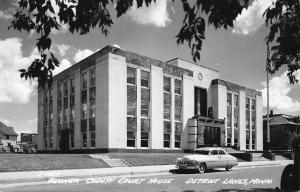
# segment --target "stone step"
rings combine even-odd
[[[128,167],[132,166],[131,164],[122,159],[113,158],[108,154],[93,154],[89,155],[89,156],[96,159],[100,159],[105,162],[105,163],[111,167]]]

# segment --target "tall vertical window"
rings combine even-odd
[[[232,131],[232,93],[229,93],[228,91],[227,96],[227,145],[229,146],[231,145]]]
[[[251,125],[253,126],[251,126],[252,142],[252,149],[255,149],[256,135],[256,101],[255,99],[251,99],[251,114],[252,112],[251,117]]]
[[[64,85],[64,97],[63,101],[64,115],[63,122],[65,123],[67,122],[68,110],[69,103],[68,102],[68,82],[65,82]]]
[[[87,77],[87,73],[85,72],[86,73],[82,73],[81,78],[81,113],[81,131],[82,147],[87,147],[87,112]]]
[[[57,131],[58,141],[58,145],[60,142],[60,136],[62,128],[63,118],[63,104],[62,100],[63,88],[63,84],[59,84],[58,87],[58,96],[57,105],[57,109],[58,113],[57,111],[58,116],[57,121]]]
[[[150,80],[150,73],[145,71],[141,71],[141,147],[149,147],[149,142],[150,124]]]
[[[96,109],[96,83],[95,68],[94,68],[90,70],[90,86],[89,93],[90,97],[89,101],[90,105],[89,123],[90,139],[90,145],[91,147],[95,147],[96,145],[96,141],[95,137],[96,133],[95,123]]]
[[[238,146],[239,132],[239,96],[236,94],[234,94],[234,146],[236,147]]]
[[[45,93],[44,98],[44,110],[43,117],[44,115],[43,129],[44,133],[43,134],[43,138],[45,142],[45,148],[47,148],[47,139],[48,135],[47,134],[47,130],[49,129],[48,124],[49,111],[48,106],[48,91],[43,92]]]
[[[70,82],[70,90],[69,101],[70,99],[69,106],[70,104],[69,111],[69,121],[70,137],[70,147],[73,148],[75,147],[74,134],[75,136],[75,129],[74,125],[75,111],[74,106],[75,108],[75,90],[74,79],[71,79]]]
[[[166,148],[170,148],[171,132],[171,95],[171,78],[169,77],[165,77],[163,78],[164,90],[164,118],[163,116],[164,122],[164,147]]]
[[[175,79],[174,94],[175,92],[175,148],[180,148],[181,139],[182,127],[182,81],[177,79]]]
[[[135,147],[136,145],[136,138],[137,122],[136,118],[137,114],[136,115],[137,103],[137,97],[136,78],[136,69],[131,67],[127,67],[127,147]]]
[[[250,149],[250,99],[248,96],[246,99],[246,149]]]

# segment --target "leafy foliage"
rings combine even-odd
[[[108,6],[115,5],[113,11],[116,11],[117,18],[123,15],[136,3],[138,8],[144,5],[148,6],[157,0],[19,0],[19,8],[16,12],[9,28],[20,31],[24,30],[28,32],[33,31],[41,36],[37,39],[36,45],[40,53],[40,58],[35,60],[28,69],[20,69],[21,77],[30,78],[37,78],[40,87],[44,87],[47,82],[51,86],[52,78],[52,73],[55,67],[59,67],[59,62],[50,50],[51,46],[51,31],[60,29],[62,24],[67,25],[71,33],[87,34],[92,29],[98,27],[104,35],[108,34],[113,22]],[[200,61],[200,53],[205,35],[206,25],[213,25],[216,29],[232,27],[235,19],[242,10],[248,7],[249,0],[197,0],[193,1],[181,0],[182,5],[185,15],[182,26],[176,37],[178,45],[187,43],[191,50],[191,54],[195,62]],[[271,44],[271,56],[267,58],[267,63],[273,63],[274,67],[270,72],[275,72],[283,65],[287,65],[289,69],[289,76],[292,83],[296,81],[294,73],[299,67],[299,44],[300,38],[299,33],[300,29],[299,24],[299,0],[277,0],[274,7],[267,9],[265,13],[266,17],[266,24],[270,26],[270,32],[266,39],[267,45]]]
[[[58,60],[50,50],[51,46],[51,39],[50,35],[52,30],[59,30],[62,24],[67,24],[71,33],[75,32],[83,35],[88,33],[92,29],[98,27],[104,35],[107,35],[113,22],[112,18],[108,9],[109,4],[116,4],[115,9],[118,18],[126,13],[134,4],[134,0],[44,0],[19,0],[19,8],[16,12],[9,28],[20,31],[24,30],[28,32],[33,31],[41,36],[37,39],[36,45],[40,53],[41,58],[34,61],[28,69],[20,69],[21,77],[30,78],[37,78],[40,87],[44,87],[47,82],[51,86],[52,78],[52,72],[54,68],[59,66]],[[191,1],[195,4],[191,5],[187,0],[181,0],[185,14],[183,25],[176,38],[178,44],[184,44],[186,41],[189,45],[194,61],[200,60],[200,51],[202,47],[202,42],[205,37],[205,23],[212,24],[217,28],[233,26],[233,21],[243,8],[248,6],[248,0],[203,0]],[[157,0],[135,0],[138,8],[144,5],[148,6],[152,2]],[[203,15],[208,15],[207,22]]]
[[[300,0],[277,0],[276,3],[273,3],[273,6],[267,9],[264,14],[266,18],[266,26],[270,25],[270,32],[266,38],[266,42],[269,50],[269,44],[270,46],[270,54],[267,62],[269,62],[272,67],[267,68],[269,72],[273,73],[283,66],[288,66],[288,76],[291,84],[298,82],[295,76],[295,72],[300,68]]]

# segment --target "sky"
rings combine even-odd
[[[178,0],[174,3],[170,0],[157,0],[155,4],[138,9],[134,7],[121,17],[116,19],[114,12],[114,23],[108,35],[104,36],[99,29],[92,30],[88,35],[70,34],[66,25],[62,25],[61,30],[51,32],[52,42],[52,49],[61,62],[60,67],[55,70],[56,74],[109,44],[119,46],[123,49],[163,61],[167,61],[176,58],[181,58],[192,62],[192,58],[187,44],[177,46],[175,37],[181,28],[184,15],[181,4]],[[248,87],[262,92],[264,112],[266,112],[266,74],[265,70],[266,50],[264,39],[269,31],[264,23],[263,12],[274,0],[254,0],[248,9],[243,11],[237,18],[233,28],[217,30],[212,26],[207,26],[206,37],[202,48],[200,64],[219,71],[222,79]],[[37,82],[21,79],[17,70],[28,66],[38,53],[34,45],[38,34],[8,30],[14,11],[15,1],[4,0],[0,2],[0,121],[14,128],[17,133],[25,132],[30,133],[37,133]],[[286,73],[287,68],[283,68],[270,77],[270,107],[277,113],[283,113],[293,115],[300,115],[300,84],[290,85]],[[300,71],[296,74],[300,81]]]

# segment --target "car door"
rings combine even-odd
[[[228,156],[227,154],[224,150],[220,149],[218,151],[219,165],[219,167],[227,167],[228,161],[228,159],[229,161]]]
[[[208,168],[216,168],[220,166],[220,164],[218,156],[218,151],[216,150],[211,150],[209,156],[208,156],[209,158],[207,162],[208,166]]]

